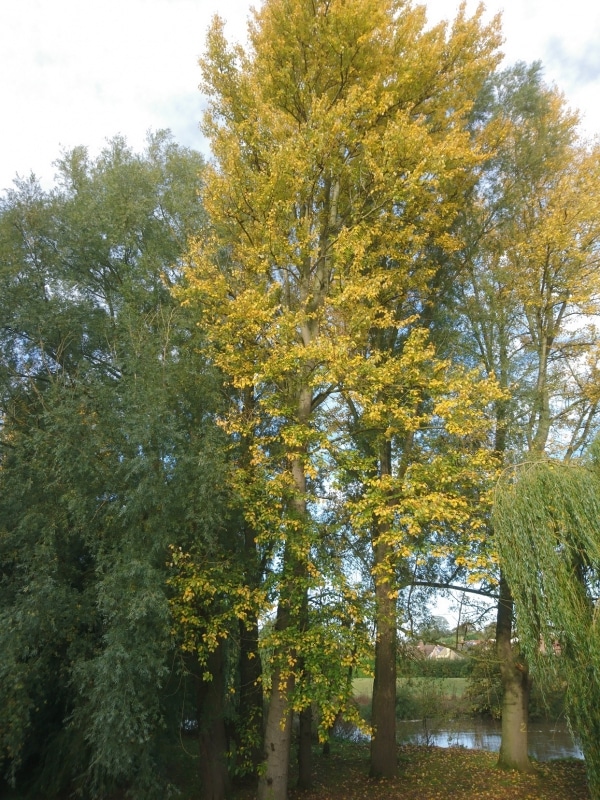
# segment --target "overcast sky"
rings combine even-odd
[[[143,146],[147,129],[170,128],[179,142],[207,152],[198,128],[202,107],[197,60],[202,50],[205,31],[215,11],[227,20],[231,36],[243,40],[250,1],[240,0],[20,0],[0,0],[0,188],[8,187],[17,173],[23,177],[33,171],[47,182],[53,175],[52,163],[62,150],[84,143],[95,155],[106,139],[121,132],[137,150]],[[560,87],[571,105],[581,110],[587,135],[600,134],[600,7],[587,0],[490,0],[486,5],[489,16],[502,10],[507,61],[540,59],[545,63],[547,79]],[[432,21],[454,16],[459,0],[431,0],[426,4]],[[476,4],[469,0],[469,10]]]

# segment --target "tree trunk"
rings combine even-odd
[[[312,708],[309,706],[301,711],[299,715],[298,756],[298,788],[304,790],[308,790],[312,788]]]
[[[502,723],[501,744],[498,762],[498,767],[526,772],[532,770],[528,755],[528,710],[530,683],[527,664],[524,659],[520,659],[511,642],[513,629],[513,615],[514,607],[512,595],[504,574],[501,569],[497,614],[496,633],[496,652],[500,667],[502,686]],[[507,446],[507,430],[508,404],[505,399],[497,402],[496,421],[495,450],[500,460],[504,462]],[[501,341],[500,382],[505,389],[508,385],[508,362],[506,337],[502,336]]]
[[[224,643],[221,641],[214,652],[209,655],[206,669],[212,674],[212,680],[206,682],[199,677],[197,684],[197,707],[199,734],[200,775],[203,800],[224,800],[230,787],[226,756],[227,752],[227,741],[224,720],[225,660],[224,651]]]
[[[255,618],[251,620],[240,621],[240,700],[239,713],[243,730],[241,744],[248,749],[247,759],[255,776],[262,759],[263,711],[263,690],[261,681],[262,671],[261,661],[258,646],[258,622]]]
[[[393,778],[396,774],[396,672],[396,614],[395,599],[390,597],[391,586],[388,580],[381,575],[375,576],[376,612],[375,677],[373,688],[372,713],[373,736],[371,742],[370,765],[370,773],[372,777]],[[388,549],[387,545],[378,544],[375,548],[375,568],[384,558],[383,552]]]
[[[373,734],[371,742],[370,765],[371,777],[392,778],[396,776],[397,766],[396,741],[396,681],[397,677],[396,656],[397,623],[396,614],[396,604],[391,559],[393,554],[391,546],[384,538],[387,524],[377,523],[373,545],[376,616],[375,672],[372,703],[372,716]],[[391,447],[387,441],[381,448],[380,461],[380,474],[385,475],[391,474]]]
[[[258,792],[258,800],[287,800],[289,760],[292,726],[292,714],[289,708],[288,698],[293,688],[293,679],[291,675],[281,686],[280,668],[275,668],[272,677],[272,686],[265,730],[264,745],[264,770],[259,779]]]
[[[503,574],[501,574],[496,633],[496,648],[500,666],[503,690],[502,723],[502,738],[498,766],[504,769],[512,769],[524,772],[531,771],[532,767],[528,757],[528,708],[530,681],[526,662],[520,657],[511,643],[513,610],[513,601],[510,589]]]

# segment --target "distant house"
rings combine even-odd
[[[417,646],[417,651],[423,658],[430,659],[442,659],[455,660],[464,658],[461,654],[450,648],[439,644],[425,644],[421,642]]]
[[[428,657],[428,658],[433,659],[437,659],[458,660],[464,657],[459,653],[454,650],[442,645],[435,645],[434,648]]]

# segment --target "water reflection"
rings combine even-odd
[[[398,739],[404,743],[427,744],[443,747],[453,747],[460,746],[472,749],[480,749],[497,752],[500,748],[501,734],[501,723],[493,720],[464,718],[452,721],[442,720],[429,720],[426,725],[420,720],[398,722]],[[581,749],[574,743],[566,724],[549,721],[530,722],[529,737],[529,755],[539,761],[571,757],[576,758],[584,758]]]

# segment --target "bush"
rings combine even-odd
[[[405,682],[397,687],[396,703],[397,719],[418,719],[425,720],[444,717],[451,713],[451,703],[445,692],[443,680],[427,678],[410,678]]]
[[[448,678],[469,677],[474,664],[470,655],[464,658],[454,660],[446,659],[429,659],[421,657],[417,658],[403,659],[400,664],[399,674],[411,677]]]
[[[397,688],[396,699],[396,715],[398,719],[405,720],[419,719],[423,716],[420,707],[419,698],[415,695],[414,686],[407,683]]]
[[[469,677],[465,697],[468,700],[471,712],[477,714],[488,715],[495,719],[500,719],[502,710],[502,685],[499,665],[494,646],[485,644],[473,649],[471,660],[472,667]]]

